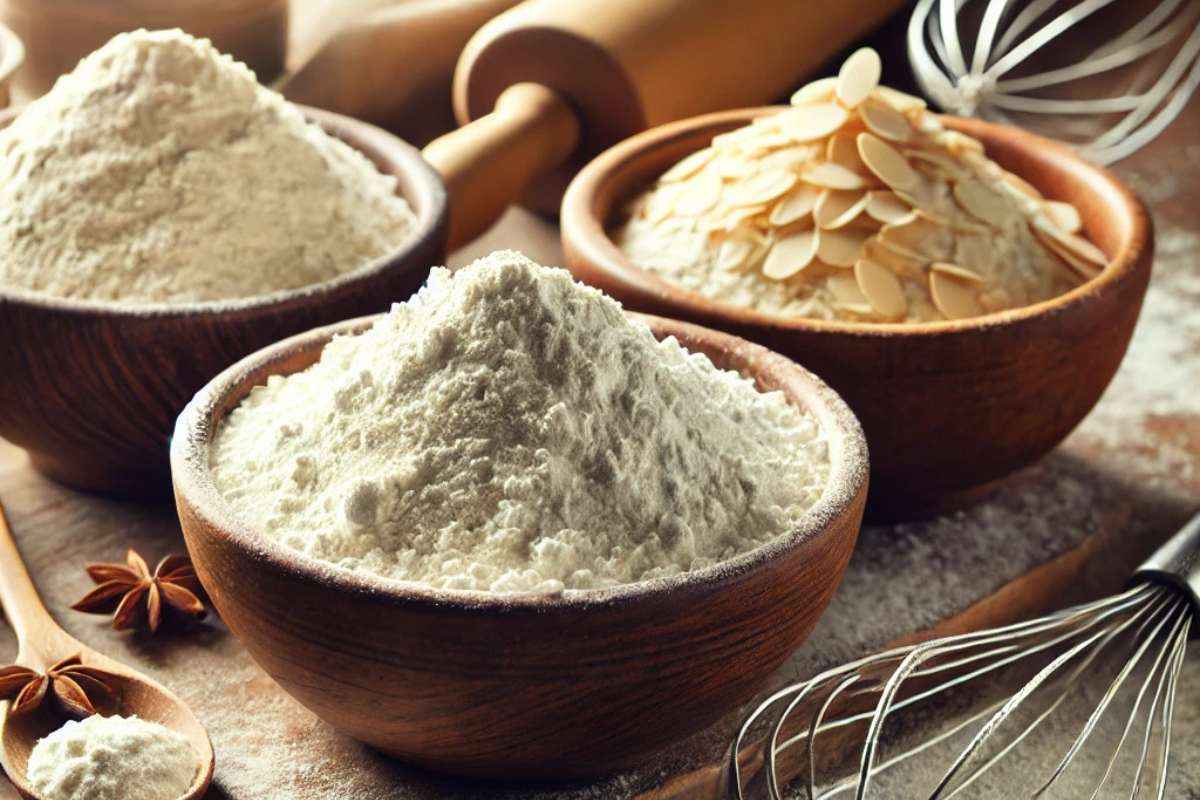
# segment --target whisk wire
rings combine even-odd
[[[914,73],[923,90],[939,106],[953,112],[1013,123],[1012,113],[1033,115],[1041,126],[1054,125],[1057,133],[1071,139],[1084,155],[1105,164],[1120,159],[1147,143],[1175,119],[1200,84],[1200,4],[1194,0],[1159,0],[1117,34],[1095,46],[1076,63],[1021,75],[1009,74],[1070,31],[1078,40],[1088,38],[1081,25],[1116,0],[1036,0],[1015,11],[1008,0],[988,0],[981,14],[968,69],[960,28],[962,13],[972,0],[918,0],[908,30],[908,49]],[[1149,81],[1137,80],[1138,88],[1098,97],[1045,96],[1041,91],[1070,84],[1124,68],[1127,74],[1145,74]],[[1084,134],[1076,129],[1086,120],[1092,129]],[[1147,73],[1142,66],[1153,67],[1159,74]],[[1097,135],[1096,120],[1106,123]],[[1054,14],[1056,4],[1067,6]],[[1073,120],[1057,119],[1066,114]]]
[[[771,709],[783,704],[783,712],[774,720],[764,744],[764,782],[770,800],[783,800],[779,754],[805,741],[807,774],[804,783],[808,800],[824,800],[854,789],[856,799],[865,799],[877,775],[974,729],[972,736],[928,796],[933,800],[956,798],[1009,755],[1060,708],[1102,656],[1117,642],[1131,640],[1139,643],[1107,685],[1102,696],[1047,779],[1032,796],[1039,797],[1059,781],[1084,748],[1126,685],[1133,698],[1117,743],[1105,756],[1104,771],[1092,793],[1093,800],[1109,781],[1143,711],[1145,722],[1131,797],[1135,798],[1144,784],[1156,731],[1161,743],[1154,781],[1161,799],[1169,758],[1168,745],[1178,681],[1194,611],[1188,601],[1172,588],[1148,581],[1107,599],[991,630],[966,633],[870,655],[774,693],[747,718],[735,739],[730,757],[731,794],[744,799],[740,754],[751,727]],[[1059,650],[1009,699],[994,703],[929,738],[880,759],[884,723],[897,712],[1029,658]],[[817,740],[822,733],[863,722],[867,725],[857,772],[819,790]],[[1036,695],[1040,697],[1053,684],[1054,688],[1031,719],[999,741],[997,731]],[[877,696],[872,709],[829,717],[838,701]],[[784,740],[787,722],[809,700],[817,708],[805,727]],[[934,681],[900,697],[902,685]],[[999,743],[988,759],[977,758],[994,738]],[[878,677],[888,669],[886,681]]]
[[[1101,650],[1122,632],[1135,623],[1140,616],[1148,611],[1144,606],[1127,620],[1101,629],[1082,641],[1069,648],[1046,665],[988,719],[952,764],[932,793],[930,798],[937,799],[959,772],[983,745],[1019,706],[1062,667],[1093,645],[1099,643],[1095,650]]]
[[[1174,649],[1178,630],[1186,620],[1186,607],[1177,604],[1174,610],[1180,612],[1176,620],[1173,632],[1159,649],[1152,665],[1142,683],[1136,696],[1131,712],[1127,717],[1120,736],[1107,762],[1105,770],[1098,784],[1089,799],[1096,800],[1101,790],[1111,776],[1119,756],[1127,740],[1149,688],[1157,674],[1160,686],[1167,672],[1158,670],[1165,660],[1170,665]],[[1152,728],[1155,710],[1152,706],[1148,716],[1147,728]]]
[[[1136,667],[1164,627],[1169,623],[1174,612],[1184,607],[1181,600],[1167,608],[1167,613],[1154,627],[1149,636],[1142,636],[1140,630],[1138,636],[1142,640],[1132,657],[1127,659],[1115,678],[1110,683],[1100,701],[1093,710],[1085,724],[1045,784],[1035,792],[1034,798],[1040,797],[1055,784],[1095,730],[1100,720],[1107,711],[1122,686]],[[1161,603],[1159,608],[1147,621],[1154,618],[1162,607]]]

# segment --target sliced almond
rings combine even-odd
[[[904,155],[911,163],[916,162],[917,167],[922,163],[932,166],[952,179],[957,180],[967,175],[968,171],[964,165],[951,157],[936,151],[911,148],[905,151]]]
[[[762,269],[765,276],[775,280],[784,280],[798,273],[811,263],[816,255],[820,238],[817,230],[808,230],[791,234],[776,241],[766,256]]]
[[[885,102],[901,113],[906,113],[925,110],[927,104],[924,99],[884,86],[878,86],[871,95]]]
[[[998,194],[979,180],[969,178],[955,182],[953,193],[958,204],[973,216],[983,222],[994,226],[1010,213],[1010,205]]]
[[[754,206],[736,206],[729,209],[716,219],[707,220],[701,223],[701,229],[721,231],[731,231],[735,229],[745,221],[765,211],[767,205],[756,205]]]
[[[1012,307],[1013,303],[1012,299],[1008,292],[1002,288],[998,287],[980,294],[978,299],[981,305],[987,312],[992,313],[1005,310]]]
[[[912,219],[896,224],[885,225],[878,234],[878,240],[880,244],[903,254],[914,253],[928,262],[932,253],[937,251],[946,232],[944,227],[922,213],[916,213]]]
[[[929,279],[931,296],[936,307],[946,319],[955,320],[978,316],[984,312],[978,300],[978,292],[974,285],[939,271],[931,271]]]
[[[724,195],[724,202],[729,205],[740,206],[764,204],[781,196],[795,185],[797,178],[795,174],[783,171],[765,171],[730,186]]]
[[[1009,185],[1028,197],[1035,200],[1041,200],[1043,197],[1041,193],[1027,181],[1012,173],[1007,172],[1002,176],[1002,180]]]
[[[820,190],[808,185],[799,185],[773,207],[768,218],[770,224],[777,227],[788,225],[811,214],[820,195]]]
[[[842,130],[828,139],[825,152],[826,159],[831,162],[857,173],[866,173],[866,167],[859,156],[855,136]]]
[[[894,319],[903,317],[907,311],[907,299],[902,285],[894,273],[885,267],[869,259],[861,258],[854,264],[854,274],[860,289],[873,308],[883,316]]]
[[[759,161],[761,170],[775,170],[798,171],[802,165],[818,157],[822,153],[822,149],[815,144],[793,145],[789,147],[776,150],[762,157]]]
[[[881,74],[881,61],[877,52],[871,48],[865,47],[856,51],[846,59],[839,72],[836,85],[836,94],[839,101],[850,108],[856,107],[865,100],[878,85]]]
[[[834,133],[844,125],[848,118],[848,112],[840,106],[828,103],[795,107],[776,116],[782,130],[796,141],[805,142],[824,138]]]
[[[725,179],[738,180],[749,178],[757,173],[760,169],[760,163],[751,159],[729,155],[723,155],[712,162],[711,171]]]
[[[866,184],[862,176],[840,165],[826,161],[820,162],[811,162],[804,167],[800,177],[807,183],[824,188],[843,190],[862,189]]]
[[[956,131],[945,131],[941,136],[942,143],[953,153],[957,154],[970,152],[981,156],[984,152],[984,146],[979,140]]]
[[[868,303],[855,304],[841,303],[837,303],[834,307],[838,310],[850,313],[856,315],[866,317],[874,316],[875,313],[873,307]]]
[[[722,182],[719,176],[711,172],[704,172],[686,181],[684,188],[677,197],[674,206],[675,213],[685,216],[696,217],[711,209],[717,202],[722,192]]]
[[[871,236],[871,232],[841,229],[821,231],[818,244],[817,255],[824,262],[832,266],[852,268],[860,256],[864,242]]]
[[[834,96],[838,81],[838,77],[826,77],[808,83],[792,94],[790,101],[794,105],[801,105],[828,100]]]
[[[675,213],[675,205],[685,188],[678,183],[660,186],[648,196],[648,201],[645,205],[645,216],[650,222],[660,223]]]
[[[870,305],[869,301],[860,288],[854,273],[842,271],[830,276],[827,281],[827,285],[836,300],[840,303],[850,305]]]
[[[1045,201],[1042,206],[1043,211],[1057,227],[1071,234],[1077,234],[1082,228],[1082,222],[1079,212],[1073,204],[1059,201]]]
[[[661,175],[660,181],[666,183],[680,181],[690,177],[713,160],[717,153],[716,149],[710,146],[694,152],[677,163]]]
[[[859,190],[825,190],[821,194],[813,210],[813,216],[816,223],[820,228],[833,229],[843,227],[852,221],[865,209],[868,199],[867,194]]]
[[[751,242],[740,239],[728,239],[721,244],[717,256],[717,267],[722,270],[731,271],[736,271],[746,262],[755,248]]]
[[[1049,235],[1038,230],[1035,225],[1034,229],[1036,237],[1049,252],[1068,267],[1071,271],[1084,280],[1089,280],[1100,274],[1100,268],[1079,257],[1058,241]]]
[[[899,276],[903,276],[915,281],[924,281],[926,278],[928,258],[918,253],[904,251],[900,248],[892,248],[883,243],[876,237],[871,239],[864,245],[862,257],[868,259],[888,268]]]
[[[1047,216],[1035,217],[1033,223],[1035,230],[1042,233],[1074,255],[1098,268],[1102,268],[1108,264],[1107,256],[1095,245],[1079,236],[1067,232],[1059,228]]]
[[[869,100],[861,105],[859,112],[866,127],[874,134],[888,140],[902,142],[909,140],[912,136],[913,130],[907,119],[904,115],[887,104],[877,101]]]
[[[983,277],[974,271],[958,265],[946,262],[934,262],[931,266],[932,271],[939,272],[949,276],[954,277],[969,283],[974,283],[978,284],[983,282]]]
[[[919,178],[907,161],[899,152],[876,135],[869,133],[860,133],[857,138],[857,146],[860,157],[869,170],[885,184],[895,190],[910,189],[917,185]]]
[[[868,193],[868,198],[865,210],[870,217],[884,224],[895,224],[909,221],[914,213],[912,207],[892,191],[888,190],[876,190]]]

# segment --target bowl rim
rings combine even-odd
[[[25,58],[25,51],[24,42],[16,32],[0,22],[0,83],[7,81],[23,63]]]
[[[331,302],[336,296],[356,290],[363,284],[383,277],[400,265],[407,271],[422,266],[411,262],[411,257],[430,241],[445,236],[448,214],[448,194],[442,177],[423,157],[418,149],[393,134],[369,123],[327,110],[296,104],[308,120],[364,155],[383,173],[397,179],[397,191],[408,203],[415,217],[415,223],[407,238],[397,247],[350,271],[321,282],[259,295],[190,302],[166,302],[124,303],[119,301],[64,297],[0,283],[0,304],[14,304],[67,315],[129,320],[171,319],[201,317],[254,317],[281,313],[318,303]],[[0,128],[7,126],[22,112],[23,108],[0,109]],[[445,250],[444,240],[438,250]]]
[[[1057,161],[1103,185],[1108,193],[1102,204],[1111,207],[1123,206],[1130,216],[1129,231],[1098,275],[1061,294],[1033,304],[960,320],[872,323],[790,317],[723,302],[677,285],[629,260],[608,235],[607,220],[598,219],[594,211],[598,194],[609,189],[610,177],[619,168],[638,162],[648,153],[711,130],[712,135],[743,125],[756,118],[792,108],[781,104],[740,108],[701,115],[649,129],[611,147],[583,168],[572,182],[564,196],[560,217],[563,243],[570,261],[577,257],[630,293],[650,297],[684,315],[757,329],[876,338],[891,337],[926,338],[981,331],[1063,312],[1122,281],[1138,270],[1141,253],[1148,244],[1149,216],[1139,199],[1111,171],[1088,162],[1061,143],[1010,126],[947,115],[935,115],[947,127],[985,140],[1001,137],[1014,141],[1020,149],[1044,149]],[[624,185],[612,193],[615,198],[628,197],[630,187]]]
[[[649,325],[657,337],[680,334],[704,337],[706,342],[722,347],[737,360],[761,359],[757,373],[772,369],[782,370],[789,381],[799,380],[802,394],[785,391],[790,403],[799,403],[814,416],[827,435],[831,463],[829,476],[820,497],[787,532],[738,556],[700,569],[665,577],[599,589],[568,590],[555,594],[532,592],[507,593],[427,587],[419,583],[358,572],[317,560],[253,532],[215,487],[210,466],[211,432],[248,392],[276,373],[284,360],[303,353],[320,352],[334,336],[359,334],[384,314],[361,317],[318,328],[288,338],[253,353],[218,374],[190,401],[178,418],[170,448],[173,484],[181,518],[184,504],[217,537],[226,540],[246,555],[287,575],[352,594],[406,607],[501,612],[533,611],[539,613],[622,606],[672,595],[702,594],[718,590],[765,568],[776,558],[832,532],[843,519],[865,503],[869,472],[867,442],[860,424],[844,400],[817,376],[788,358],[737,336],[683,321],[628,311],[624,313]],[[241,395],[224,409],[231,395]],[[852,525],[855,537],[860,525]]]

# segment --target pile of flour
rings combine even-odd
[[[177,800],[192,784],[200,767],[198,758],[184,736],[159,724],[134,717],[110,717],[92,716],[80,721],[70,721],[37,743],[30,755],[27,774],[31,786],[48,800]]]
[[[250,69],[180,31],[137,32],[119,35],[84,60],[0,134],[0,283],[65,297],[132,302],[188,302],[254,296],[320,282],[357,269],[395,248],[410,235],[415,219],[406,202],[395,194],[395,178],[383,175],[361,154],[305,121],[299,110],[257,83]]]
[[[675,574],[720,562],[779,536],[820,497],[830,472],[826,433],[779,393],[759,393],[751,382],[683,349],[673,338],[658,343],[645,325],[628,319],[614,300],[575,282],[566,271],[541,267],[515,252],[497,252],[454,274],[436,268],[425,289],[359,336],[334,339],[311,369],[286,377],[274,376],[231,413],[215,437],[212,466],[218,488],[247,522],[271,539],[342,567],[438,587],[503,592],[599,588]]]

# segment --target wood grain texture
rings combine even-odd
[[[186,738],[196,757],[197,773],[187,792],[180,800],[196,800],[207,792],[214,770],[214,752],[206,731],[191,711],[180,699],[158,683],[86,646],[66,633],[53,621],[39,597],[20,555],[3,511],[0,505],[0,605],[18,635],[17,663],[42,673],[64,657],[79,656],[83,664],[106,671],[105,683],[112,691],[113,698],[96,709],[103,715],[132,715],[167,726]],[[23,794],[37,798],[26,778],[28,759],[37,741],[61,726],[66,721],[53,707],[52,703],[44,701],[35,711],[19,716],[10,714],[11,703],[4,703],[0,711],[0,764]]]
[[[295,698],[331,725],[385,752],[424,766],[465,774],[544,780],[594,777],[626,766],[708,725],[748,698],[809,633],[832,596],[853,550],[866,497],[866,450],[860,427],[839,398],[802,368],[756,345],[677,321],[646,318],[657,337],[673,335],[687,348],[708,354],[719,367],[737,370],[814,414],[829,436],[832,465],[829,489],[794,529],[776,541],[723,565],[655,582],[555,597],[536,594],[503,596],[412,588],[367,576],[328,570],[284,547],[270,546],[237,518],[211,482],[210,439],[223,417],[269,375],[297,372],[314,362],[332,335],[362,330],[370,320],[350,322],[301,335],[245,359],[215,378],[181,414],[171,451],[177,503],[189,551],[213,603],[256,661]],[[653,702],[669,692],[669,707]]]
[[[546,158],[543,173],[530,185],[509,185],[510,202],[523,201],[548,215],[556,212],[568,180],[584,163],[605,148],[646,128],[708,111],[767,102],[779,96],[800,75],[804,75],[904,5],[900,0],[842,0],[837,3],[811,3],[777,0],[737,3],[721,0],[529,0],[500,15],[480,28],[464,48],[455,75],[453,105],[461,125],[491,114],[500,96],[517,83],[533,83],[551,89],[578,114],[581,140],[571,158],[563,163]]]
[[[164,495],[170,493],[166,445],[177,415],[193,394],[220,370],[248,353],[300,331],[377,311],[411,295],[443,256],[446,231],[446,196],[439,178],[412,147],[374,127],[327,112],[308,110],[309,117],[371,158],[384,172],[397,176],[398,190],[412,205],[418,220],[410,240],[366,269],[317,285],[262,298],[182,305],[123,306],[77,301],[0,289],[0,414],[0,434],[30,451],[35,467],[56,480],[83,489],[133,496]]]
[[[1083,161],[1062,146],[1023,132],[972,120],[945,119],[947,125],[981,139],[993,159],[1035,185],[1049,197],[1069,201],[1079,208],[1088,235],[1112,258],[1101,276],[1066,294],[1032,306],[955,322],[874,325],[784,318],[718,302],[674,285],[630,262],[605,233],[625,201],[683,156],[708,144],[713,136],[776,109],[747,109],[704,116],[656,128],[612,148],[579,173],[565,197],[561,215],[564,249],[575,276],[608,292],[632,309],[687,319],[734,333],[790,356],[814,370],[846,398],[864,425],[872,453],[872,490],[868,514],[873,519],[920,519],[968,505],[986,495],[992,483],[1046,455],[1088,414],[1114,375],[1132,335],[1149,279],[1154,248],[1149,219],[1142,205],[1114,175]]]
[[[367,121],[397,133],[405,140],[420,147],[455,124],[450,96],[454,68],[466,40],[488,19],[515,4],[516,0],[343,0],[314,14],[301,6],[293,27],[292,47],[287,60],[294,66],[279,89],[292,101],[326,109]]]

